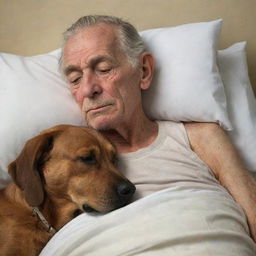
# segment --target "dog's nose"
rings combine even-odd
[[[127,181],[125,182],[123,182],[119,184],[117,189],[118,195],[119,195],[124,198],[128,198],[132,196],[134,193],[136,189],[136,188],[131,182]]]

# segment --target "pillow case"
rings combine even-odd
[[[83,120],[79,108],[70,93],[69,86],[62,80],[58,70],[58,57],[60,50],[47,54],[30,57],[25,57],[9,54],[0,54],[0,134],[0,139],[1,143],[0,152],[0,187],[10,180],[7,171],[7,167],[9,163],[15,159],[20,152],[25,142],[30,138],[36,135],[42,130],[58,124],[66,123],[68,124],[83,125]]]
[[[151,106],[167,115],[159,116],[153,112],[153,119],[192,121],[219,122],[226,128],[231,128],[230,123],[226,114],[225,103],[225,96],[220,77],[217,71],[215,49],[221,25],[221,20],[217,21],[189,24],[170,28],[150,30],[141,33],[144,39],[152,49],[159,62],[154,83],[162,86],[152,86],[154,89],[143,95],[144,105],[150,116]],[[67,84],[62,78],[58,70],[59,49],[50,53],[29,57],[20,56],[9,54],[0,54],[0,139],[1,143],[0,152],[0,187],[10,180],[7,171],[8,164],[16,158],[27,140],[41,131],[51,126],[63,123],[81,125],[85,124],[79,108],[72,97]],[[174,106],[169,109],[169,104],[166,109],[162,103],[169,103],[173,99],[172,91],[165,90],[171,81],[173,88],[177,88],[175,92]],[[168,52],[168,58],[170,66],[163,66],[163,72],[159,70],[163,55],[167,56]],[[166,51],[160,52],[164,42]],[[171,76],[172,80],[168,80],[165,76]],[[155,41],[155,36],[160,39]],[[169,45],[172,50],[167,50]],[[173,68],[173,72],[167,72]],[[159,103],[159,97],[163,97]]]
[[[221,26],[221,20],[216,21],[188,24],[175,27],[154,29],[141,32],[141,35],[144,40],[149,51],[152,52],[156,59],[156,72],[151,87],[147,90],[143,92],[143,104],[145,111],[150,118],[161,120],[186,121],[196,121],[203,122],[208,121],[213,122],[217,122],[225,129],[230,130],[231,126],[226,109],[226,100],[223,86],[216,62],[216,47]]]
[[[248,170],[256,172],[256,100],[249,80],[246,56],[246,42],[240,42],[224,50],[218,51],[218,60],[220,72],[222,77],[226,93],[228,113],[234,130],[228,131],[228,133],[232,141],[238,150],[243,161],[244,161],[245,165]]]

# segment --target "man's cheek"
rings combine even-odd
[[[84,97],[81,93],[80,95],[77,89],[72,91],[71,92],[75,100],[78,104],[80,108],[82,108],[84,99]]]

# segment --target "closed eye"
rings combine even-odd
[[[79,77],[75,79],[70,81],[70,83],[75,85],[75,84],[79,83],[79,82],[81,78],[82,77]]]
[[[95,154],[91,154],[87,156],[81,156],[77,159],[80,159],[78,160],[84,163],[89,165],[93,165],[97,164],[97,161],[94,155]]]
[[[100,68],[96,70],[97,74],[102,75],[109,74],[107,73],[111,72],[112,68]]]
[[[112,69],[110,68],[106,69],[100,69],[99,72],[104,73],[106,73],[110,71]]]

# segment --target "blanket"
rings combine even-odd
[[[108,255],[115,256],[120,255],[125,256],[132,255],[149,256],[153,255],[184,256],[190,255],[205,256],[211,255],[226,256],[251,256],[256,255],[256,245],[250,237],[246,218],[242,209],[232,198],[228,193],[216,191],[192,189],[184,189],[181,187],[173,187],[155,193],[132,203],[122,208],[104,215],[96,215],[82,214],[63,227],[49,242],[39,256],[79,256],[83,255],[90,256],[103,256]]]

